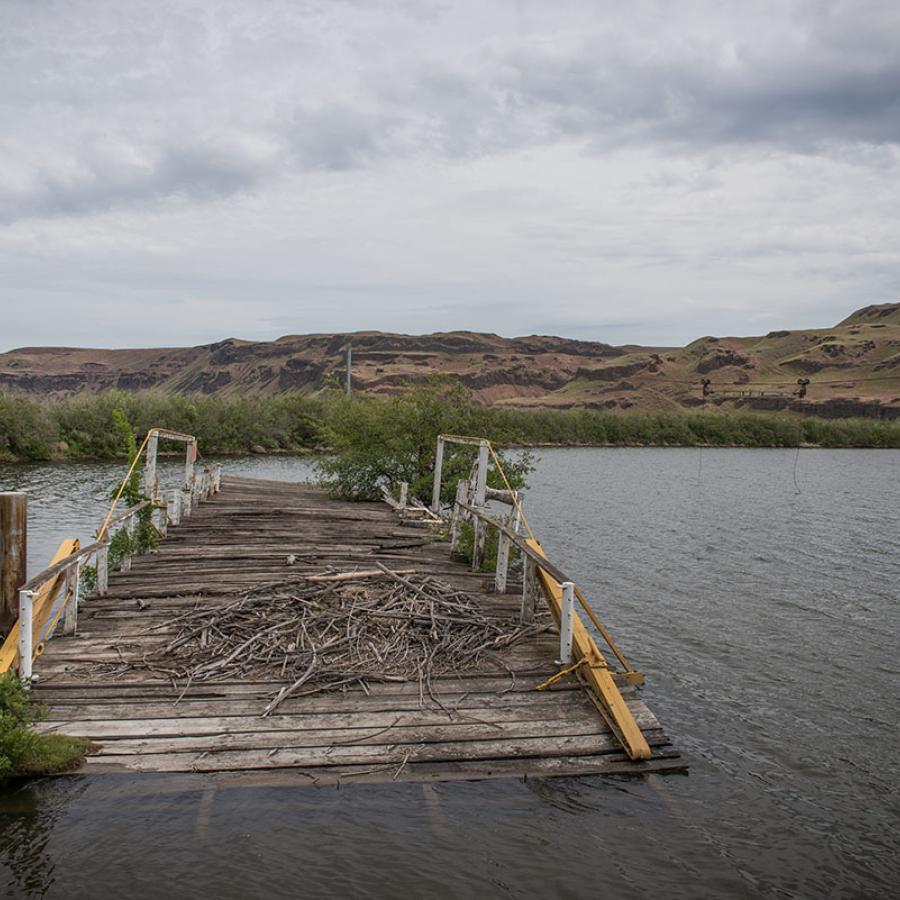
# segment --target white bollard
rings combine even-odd
[[[562,593],[561,620],[560,625],[560,653],[559,664],[565,666],[571,665],[572,661],[573,628],[574,620],[574,584],[570,582],[561,583]]]
[[[19,590],[19,676],[26,687],[30,687],[32,676],[33,632],[33,600],[34,592],[29,590]]]
[[[408,498],[408,482],[400,482],[399,499],[399,504],[402,510],[407,506]]]

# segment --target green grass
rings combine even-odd
[[[34,723],[44,717],[44,711],[39,705],[31,701],[14,672],[8,672],[0,677],[0,782],[17,777],[36,777],[65,772],[76,768],[93,745],[88,739],[56,734],[40,734],[33,730]]]

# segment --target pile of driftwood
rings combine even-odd
[[[283,678],[287,682],[262,713],[268,716],[288,697],[357,685],[368,692],[367,682],[417,680],[421,700],[426,694],[439,703],[432,689],[432,676],[465,672],[485,658],[542,628],[484,615],[473,598],[429,576],[419,576],[408,571],[392,571],[380,565],[377,571],[315,574],[277,588],[247,590],[225,606],[201,606],[173,621],[181,627],[178,634],[145,662],[187,682],[204,681]]]

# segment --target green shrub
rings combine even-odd
[[[35,704],[30,702],[15,672],[6,672],[0,678],[0,782],[14,776],[36,776],[56,773],[68,770],[80,763],[92,744],[87,739],[54,734],[41,736],[32,729],[32,724],[44,716],[43,710]]]
[[[347,499],[374,500],[380,497],[382,487],[391,489],[406,481],[411,497],[430,500],[437,438],[441,433],[469,436],[489,436],[481,408],[473,407],[464,389],[433,382],[386,400],[368,397],[333,399],[329,406],[326,419],[331,453],[317,461],[317,470],[322,481],[335,496]],[[442,500],[453,501],[459,480],[467,478],[477,454],[476,446],[446,444],[442,472]],[[526,453],[513,460],[497,452],[512,488],[522,487],[526,476],[532,468],[532,458]],[[502,478],[495,469],[489,469],[489,486],[503,488]]]

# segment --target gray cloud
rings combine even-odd
[[[252,322],[280,323],[307,309],[310,329],[395,323],[505,330],[501,305],[522,297],[519,331],[547,327],[585,334],[600,324],[652,319],[663,305],[696,309],[733,290],[735,314],[754,305],[753,277],[772,300],[805,310],[890,299],[900,242],[894,221],[900,148],[900,9],[893,2],[696,3],[508,2],[380,2],[196,0],[134,0],[125,6],[82,0],[0,3],[0,300],[28,313],[22,297],[57,295],[52,283],[106,297],[99,272],[114,271],[116,297],[149,290],[170,303],[221,304],[230,332],[242,332],[240,296],[253,294],[262,311]],[[192,334],[205,340],[211,316],[203,314]],[[550,320],[539,306],[550,296],[556,308]],[[436,299],[413,309],[415,295]]]
[[[105,21],[107,32],[84,39],[99,52],[78,54],[67,44],[62,55],[42,45],[40,29],[6,66],[12,88],[4,104],[10,117],[36,118],[23,107],[59,108],[77,148],[49,162],[13,139],[10,151],[26,162],[27,177],[0,190],[5,222],[20,216],[70,215],[171,198],[217,198],[299,170],[344,170],[376,164],[384,158],[465,158],[576,139],[592,154],[623,146],[664,144],[680,153],[763,144],[782,151],[808,153],[848,144],[896,144],[900,139],[900,58],[886,33],[900,34],[900,20],[891,13],[860,15],[856,7],[811,5],[786,28],[755,35],[721,31],[709,35],[687,15],[677,29],[644,31],[641,20],[617,26],[601,14],[593,29],[551,40],[546,33],[479,37],[461,56],[400,46],[396,57],[367,59],[364,46],[339,47],[336,89],[316,72],[317,54],[290,56],[270,32],[264,32],[283,68],[281,78],[259,84],[268,67],[258,44],[231,39],[226,55],[208,50],[219,34],[209,22],[193,21],[185,32],[155,20],[160,39],[173,33],[178,39],[158,63],[126,56],[104,41],[121,38],[122,20]],[[124,117],[132,126],[131,157],[117,158],[117,147],[97,140],[91,130],[115,126]],[[288,149],[254,156],[234,136],[241,133]],[[44,78],[23,80],[15,63],[45,71]],[[308,24],[301,20],[296,47],[309,47]],[[232,136],[209,138],[202,126],[208,122]],[[200,55],[186,41],[192,30],[200,40]],[[252,59],[261,74],[247,77],[247,61]],[[123,45],[136,44],[135,31],[127,29]],[[18,21],[29,19],[29,7],[20,5]],[[72,4],[90,12],[92,4]]]

